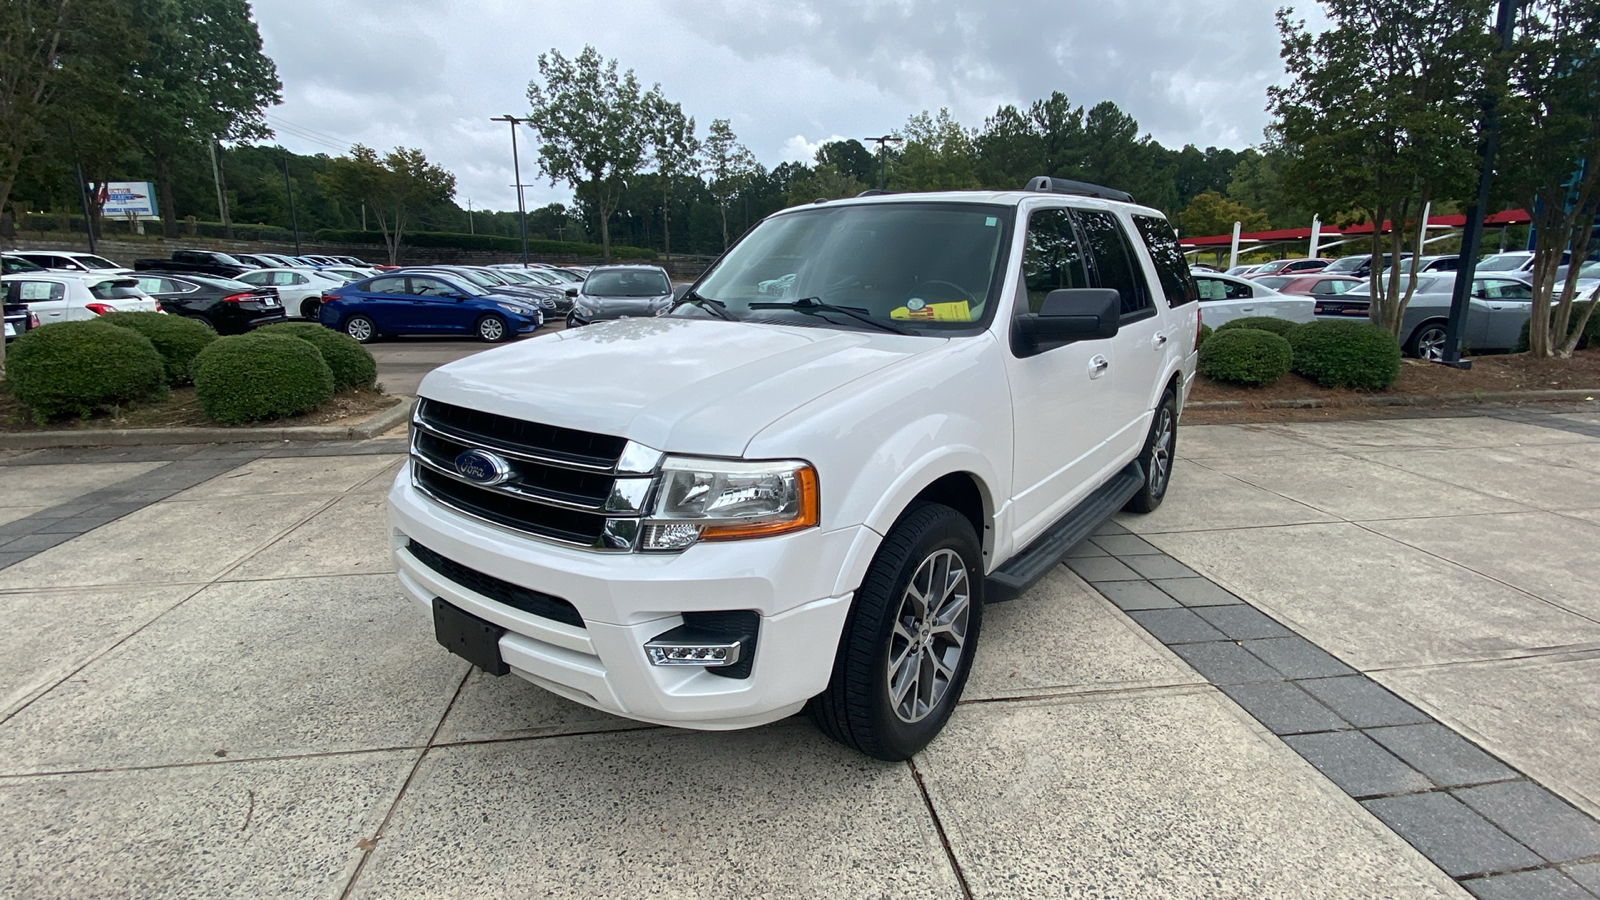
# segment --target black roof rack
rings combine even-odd
[[[1049,192],[1092,197],[1109,200],[1131,203],[1135,202],[1133,197],[1127,192],[1088,183],[1047,176],[1039,176],[1029,180],[1024,187],[1026,191]]]

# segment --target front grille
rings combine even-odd
[[[516,467],[515,477],[506,483],[509,487],[546,497],[559,503],[568,503],[600,510],[613,487],[614,478],[609,475],[529,462],[520,462]],[[473,449],[471,445],[429,432],[419,432],[416,436],[413,449],[420,456],[444,468],[451,468],[456,457],[466,450]]]
[[[571,603],[561,598],[515,585],[447,559],[431,549],[412,540],[408,542],[407,549],[417,560],[453,583],[487,598],[527,613],[579,628],[586,628],[582,617]]]
[[[605,529],[606,517],[600,514],[580,512],[542,504],[499,491],[474,486],[436,472],[419,463],[413,463],[413,478],[416,485],[443,503],[490,522],[550,539],[587,546],[597,545]]]
[[[626,444],[627,439],[529,422],[421,398],[418,404],[417,419],[423,424],[444,435],[457,438],[476,446],[513,452],[594,469],[609,470],[615,466]]]

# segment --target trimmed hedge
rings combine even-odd
[[[223,426],[299,415],[315,409],[334,394],[333,373],[314,344],[285,335],[252,333],[218,338],[195,358],[193,374],[197,398],[203,411]]]
[[[1600,340],[1600,309],[1590,316],[1583,330],[1583,337],[1578,341],[1577,349],[1584,349]],[[1530,320],[1524,321],[1521,327],[1518,340],[1512,352],[1527,352],[1530,348]],[[1588,303],[1574,303],[1570,314],[1569,327],[1580,319]]]
[[[403,234],[401,244],[406,247],[504,251],[510,253],[521,253],[521,238],[493,235],[418,231]],[[601,257],[602,249],[599,244],[530,238],[528,242],[529,253],[593,257]],[[320,229],[315,232],[316,241],[330,243],[384,245],[383,232],[342,229]],[[612,257],[624,259],[655,259],[658,254],[652,249],[612,244]]]
[[[166,385],[164,359],[149,338],[132,329],[94,320],[57,323],[28,331],[15,339],[6,356],[6,384],[17,400],[29,407],[39,425],[66,415],[85,417],[95,411],[129,402],[156,399],[164,394]]]
[[[155,312],[121,312],[102,316],[98,321],[135,331],[147,337],[163,359],[167,383],[175,386],[187,383],[193,358],[218,336],[208,325],[178,316]]]
[[[1210,336],[1214,333],[1214,329],[1209,326],[1202,323],[1199,329],[1196,344],[1196,349],[1203,345]]]
[[[1296,326],[1289,334],[1288,339],[1293,349],[1292,369],[1326,387],[1346,387],[1364,390],[1382,390],[1391,387],[1400,375],[1401,349],[1397,340],[1386,330],[1368,322],[1354,321],[1320,320]]]
[[[1266,316],[1250,316],[1230,320],[1217,327],[1218,331],[1243,328],[1267,331],[1287,338],[1288,333],[1299,324],[1282,318]]]
[[[1289,371],[1293,353],[1287,340],[1279,335],[1257,329],[1224,327],[1217,330],[1201,347],[1198,366],[1200,373],[1211,379],[1247,385],[1265,385],[1279,380]]]
[[[309,322],[281,322],[257,329],[257,333],[281,334],[307,341],[317,348],[333,374],[335,390],[340,391],[351,388],[370,389],[375,385],[377,372],[375,360],[371,352],[346,334]]]

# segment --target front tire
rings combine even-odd
[[[344,330],[346,334],[360,343],[367,344],[377,340],[378,331],[374,322],[367,316],[357,314],[347,319],[344,325]]]
[[[507,339],[511,333],[508,325],[504,319],[497,315],[489,314],[480,318],[475,325],[475,333],[479,340],[488,343],[495,343]]]
[[[1176,390],[1170,386],[1164,393],[1154,415],[1144,448],[1138,460],[1146,476],[1140,490],[1123,507],[1131,512],[1150,513],[1160,506],[1169,486],[1175,454],[1178,413]]]
[[[920,502],[909,509],[884,539],[856,595],[842,633],[829,687],[810,702],[810,713],[820,729],[831,738],[879,760],[904,760],[924,748],[943,728],[960,697],[977,648],[983,609],[981,547],[971,523],[953,508]]]

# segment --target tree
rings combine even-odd
[[[1491,0],[1322,0],[1331,27],[1314,36],[1285,9],[1277,15],[1289,85],[1269,89],[1271,110],[1280,118],[1276,126],[1293,159],[1285,171],[1315,210],[1328,218],[1350,209],[1374,223],[1371,249],[1374,273],[1383,271],[1380,254],[1422,249],[1416,242],[1422,212],[1433,202],[1467,195],[1474,163],[1476,99],[1482,86],[1482,64],[1494,50],[1486,28]],[[1387,280],[1375,277],[1370,282],[1372,320],[1398,336],[1404,311],[1417,282],[1414,264],[1402,290],[1402,266],[1391,267]]]
[[[404,234],[412,218],[431,206],[449,201],[455,192],[455,176],[439,166],[428,162],[421,150],[397,147],[380,159],[374,150],[358,144],[353,146],[349,156],[330,160],[321,178],[327,190],[353,203],[363,203],[375,216],[386,245],[390,265],[399,263]]]
[[[530,81],[527,95],[532,108],[531,123],[543,140],[538,154],[541,171],[554,183],[565,182],[593,203],[600,232],[603,258],[611,260],[609,221],[628,178],[640,170],[645,156],[651,118],[638,82],[631,68],[619,77],[617,60],[605,60],[593,46],[588,46],[572,61],[554,49],[537,57],[541,81]]]
[[[941,109],[936,118],[925,111],[911,117],[900,132],[904,139],[894,170],[894,180],[897,188],[916,191],[956,190],[978,188],[976,132],[963,126],[952,117],[948,109]]]
[[[1195,196],[1188,205],[1177,215],[1179,225],[1184,235],[1197,237],[1231,234],[1235,222],[1241,223],[1241,231],[1247,233],[1267,230],[1270,226],[1267,216],[1262,212],[1226,198],[1215,191],[1205,191]]]
[[[858,183],[866,184],[876,181],[877,163],[871,152],[859,141],[851,139],[823,143],[817,150],[814,161],[819,166],[831,166],[835,172]]]
[[[833,200],[853,197],[868,189],[868,185],[849,174],[843,173],[830,163],[819,163],[809,174],[795,179],[788,186],[787,197],[790,206],[814,202],[819,199]]]
[[[720,210],[722,229],[722,247],[725,251],[730,243],[727,219],[728,204],[757,174],[758,168],[753,154],[739,142],[727,119],[714,119],[702,148],[706,173],[709,177],[711,192]]]
[[[662,198],[662,219],[664,252],[667,260],[671,260],[670,219],[670,205],[672,186],[675,180],[698,176],[700,143],[695,134],[695,122],[693,117],[684,117],[680,104],[666,101],[657,84],[645,98],[649,124],[649,140]]]
[[[129,12],[130,25],[143,36],[148,48],[131,66],[128,89],[116,109],[121,127],[149,158],[154,168],[164,233],[170,237],[177,235],[174,195],[174,165],[178,157],[210,142],[259,140],[272,136],[262,114],[268,106],[281,102],[281,86],[274,63],[262,53],[261,37],[246,0],[120,0]]]
[[[1065,94],[1055,90],[1049,98],[1037,100],[1024,111],[1010,105],[1002,106],[988,119],[974,142],[979,158],[980,179],[986,187],[1007,190],[1019,188],[1033,177],[1041,175],[1082,180],[1087,149],[1084,131],[1084,108],[1073,106]]]
[[[1563,252],[1569,250],[1575,263],[1587,254],[1600,204],[1600,36],[1600,0],[1534,0],[1522,8],[1508,68],[1508,92],[1500,107],[1503,147],[1499,161],[1502,190],[1533,215],[1535,234],[1529,349],[1534,356],[1571,356],[1594,305],[1585,306],[1577,323],[1571,322],[1579,265],[1572,265],[1564,285],[1554,283]],[[1559,301],[1552,307],[1551,298],[1559,286]]]
[[[1307,227],[1314,215],[1302,205],[1300,192],[1289,189],[1284,180],[1284,170],[1290,160],[1281,146],[1269,142],[1256,149],[1248,149],[1237,155],[1236,161],[1223,188],[1225,196],[1246,206],[1263,211],[1268,217],[1271,227],[1282,228]]]

